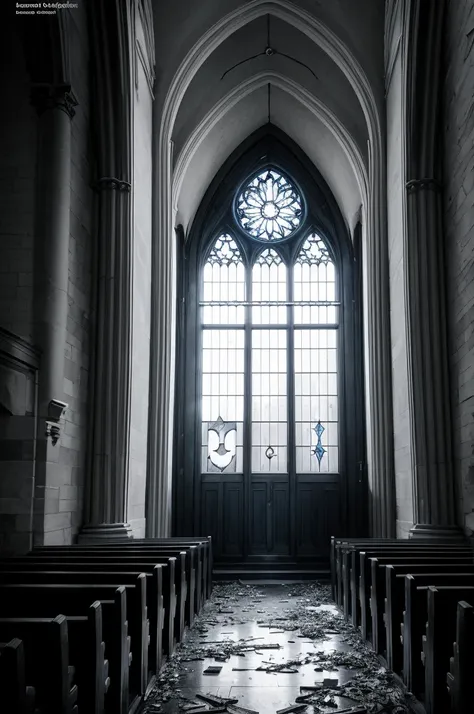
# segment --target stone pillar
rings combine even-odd
[[[440,149],[442,140],[440,83],[445,1],[411,0],[407,17],[407,34],[409,45],[407,68],[406,122],[407,170],[407,236],[406,245],[407,265],[408,351],[410,399],[412,414],[413,464],[413,499],[416,522],[411,530],[411,537],[462,538],[461,530],[456,526],[454,486],[446,311],[445,267],[443,235],[441,181],[442,171]]]
[[[433,178],[420,179],[407,182],[408,248],[409,311],[412,385],[412,405],[414,416],[414,498],[416,523],[411,531],[411,537],[462,538],[460,530],[455,524],[454,488],[447,340],[445,283],[442,232],[441,185]]]
[[[171,533],[172,507],[172,449],[174,397],[171,387],[174,383],[175,307],[176,292],[175,237],[172,227],[165,222],[161,216],[163,222],[159,224],[159,230],[153,249],[151,358],[153,367],[150,373],[150,387],[149,448],[146,502],[146,537],[168,537]]]
[[[95,151],[97,162],[97,255],[95,331],[93,370],[91,439],[89,449],[87,492],[85,504],[85,524],[79,536],[79,542],[98,541],[131,536],[131,528],[127,521],[129,468],[131,368],[133,247],[131,186],[132,182],[132,142],[133,132],[131,36],[132,17],[130,1],[114,2],[98,0],[88,6],[92,64],[94,76],[93,90]]]
[[[99,267],[97,297],[97,322],[94,382],[92,457],[86,524],[80,536],[80,541],[129,537],[131,529],[127,521],[127,507],[129,456],[131,363],[131,306],[132,284],[131,196],[129,182],[108,177],[98,180],[99,198]]]
[[[41,357],[38,392],[38,425],[35,488],[35,511],[34,520],[35,542],[42,543],[44,528],[44,506],[45,488],[48,484],[48,471],[58,462],[60,427],[60,419],[67,405],[63,401],[64,348],[66,341],[68,302],[68,273],[70,216],[71,119],[74,115],[75,100],[68,85],[38,85],[33,87],[32,100],[39,114],[38,129],[38,151],[35,252],[35,344],[41,349]]]

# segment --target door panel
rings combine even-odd
[[[251,554],[267,554],[267,530],[268,526],[267,511],[268,509],[267,486],[265,482],[251,483],[250,498],[250,522],[251,526],[250,535],[250,550]]]
[[[250,505],[250,521],[252,525],[250,543],[250,555],[288,555],[290,551],[289,542],[289,490],[288,477],[265,476],[252,477]]]
[[[296,538],[297,556],[327,556],[329,552],[330,536],[339,531],[339,488],[338,477],[328,477],[329,480],[315,480],[310,477],[301,476],[297,478],[296,497]]]
[[[212,476],[208,481],[204,476],[201,486],[201,527],[200,531],[208,533],[212,536],[217,559],[226,557],[237,558],[243,558],[243,548],[244,498],[243,485],[242,481],[234,481],[221,477]]]

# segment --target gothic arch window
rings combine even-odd
[[[344,225],[329,189],[296,161],[294,153],[286,152],[289,162],[263,163],[261,150],[256,146],[253,155],[242,160],[255,165],[246,172],[239,164],[216,180],[204,201],[183,252],[182,339],[178,339],[182,379],[177,383],[178,435],[176,446],[178,533],[189,534],[190,518],[194,533],[208,532],[216,538],[215,552],[217,560],[228,557],[240,560],[264,557],[308,557],[317,552],[325,552],[341,514],[343,491],[349,503],[357,456],[354,436],[348,431],[348,422],[360,424],[356,407],[350,414],[346,404],[359,398],[354,389],[348,399],[348,392],[354,384],[351,316],[344,306],[352,306],[351,269],[353,262]]]
[[[237,220],[249,240],[240,249],[238,233],[230,231],[217,234],[204,265],[201,276],[202,384],[201,392],[202,416],[201,472],[242,472],[245,462],[252,473],[287,473],[291,467],[298,473],[338,472],[337,341],[338,309],[335,265],[323,237],[307,230],[301,237],[297,231],[303,212],[303,201],[294,185],[274,168],[267,168],[250,179],[236,197]],[[291,237],[285,257],[268,243]]]

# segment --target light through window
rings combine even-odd
[[[247,184],[239,196],[237,202],[237,215],[241,225],[248,234],[254,238],[271,241],[285,238],[292,234],[299,226],[302,218],[302,201],[296,189],[284,176],[273,170],[267,170],[260,173]]]
[[[333,259],[323,238],[315,232],[308,232],[297,251],[283,253],[272,247],[262,248],[250,261],[251,249],[245,250],[237,235],[223,233],[216,238],[203,267],[201,290],[202,372],[201,408],[202,416],[202,472],[272,474],[339,473],[338,398],[338,344],[339,304],[337,298],[337,277]],[[294,188],[278,173],[270,170],[261,173],[250,182],[239,198],[239,219],[251,236],[272,240],[288,235],[300,224],[302,203]],[[280,215],[286,220],[277,225]]]

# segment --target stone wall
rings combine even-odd
[[[71,543],[82,522],[82,513],[87,433],[88,387],[90,352],[92,240],[92,194],[89,161],[89,81],[87,29],[84,3],[68,13],[68,37],[72,88],[78,102],[71,126],[71,202],[69,248],[67,337],[64,347],[63,392],[54,396],[70,405],[64,417],[61,438],[55,446],[49,443],[45,483],[35,487],[36,421],[35,380],[41,380],[41,368],[36,372],[23,364],[2,355],[0,430],[0,550],[7,552],[24,552],[32,542],[32,508],[35,501],[35,543],[56,544]],[[5,22],[0,40],[0,85],[3,96],[8,98],[3,107],[0,137],[0,327],[14,334],[3,342],[27,353],[34,338],[34,273],[36,169],[38,117],[30,101],[31,85],[21,40],[14,27]],[[8,399],[14,380],[19,388],[14,401]]]
[[[71,122],[71,202],[69,247],[68,312],[64,367],[64,393],[62,398],[69,406],[66,412],[64,426],[60,440],[57,471],[48,480],[45,497],[44,544],[69,544],[82,526],[82,517],[87,445],[88,390],[91,341],[91,297],[93,194],[91,187],[91,167],[89,163],[89,55],[85,3],[79,3],[79,7],[69,12],[69,35],[71,64],[71,84],[78,103],[75,115]]]
[[[474,0],[450,0],[446,6],[444,59],[445,66],[444,87],[444,162],[445,240],[447,272],[449,337],[454,448],[459,522],[471,536],[474,532]]]
[[[37,120],[35,111],[30,102],[30,82],[20,41],[13,28],[3,21],[0,25],[0,86],[3,99],[0,138],[0,326],[27,340],[31,340],[33,327],[33,262],[35,177]]]

